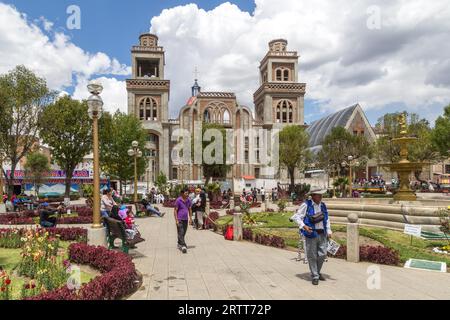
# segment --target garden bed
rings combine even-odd
[[[411,247],[411,241],[409,236],[397,231],[388,229],[371,227],[360,227],[360,238],[361,246],[367,248],[376,248],[380,247],[395,250],[399,256],[399,265],[404,263],[411,258],[446,262],[450,267],[450,255],[433,252],[433,249],[437,247],[443,247],[447,245],[446,241],[427,240],[416,238],[413,239],[413,244]],[[253,233],[263,232],[266,234],[283,238],[287,247],[296,248],[299,241],[298,226],[289,220],[293,213],[285,212],[283,213],[260,213],[252,214],[252,219],[259,223],[264,224],[249,227]],[[346,245],[346,226],[342,225],[332,224],[335,239],[342,245]],[[224,216],[217,220],[218,229],[222,230],[233,223],[233,216]],[[368,251],[365,249],[364,254]]]
[[[95,247],[85,244],[87,233],[86,229],[74,228],[67,228],[63,229],[0,229],[0,265],[3,269],[0,273],[0,299],[57,300],[111,300],[124,298],[136,291],[141,282],[140,277],[132,261],[131,257],[121,252],[112,251],[102,247]],[[79,241],[73,244],[62,240],[72,241]]]
[[[28,210],[20,212],[4,214],[0,215],[0,225],[39,225],[39,210]],[[76,211],[72,211],[71,215],[65,214],[60,215],[57,220],[57,224],[75,225],[76,224],[91,224],[93,221],[92,212],[92,208],[82,207],[77,207]]]

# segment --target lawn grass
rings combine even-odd
[[[20,298],[21,293],[21,289],[27,280],[27,279],[18,276],[14,273],[16,266],[20,263],[21,259],[21,249],[8,249],[0,248],[0,267],[7,272],[11,279],[12,291],[12,298],[16,300]],[[87,283],[97,276],[96,274],[89,273],[81,270],[80,274],[81,284]],[[70,242],[60,242],[60,247],[67,253],[68,246],[70,245]]]
[[[431,251],[432,248],[446,245],[448,243],[444,240],[428,240],[414,237],[412,247],[411,245],[411,237],[399,231],[389,229],[373,227],[360,227],[360,235],[372,239],[381,243],[386,247],[393,249],[399,252],[401,262],[403,263],[412,258],[419,259],[446,262],[450,267],[450,255],[437,254]],[[280,236],[285,239],[286,245],[292,247],[297,247],[299,239],[297,224],[289,221],[292,213],[282,213],[252,214],[257,222],[262,222],[265,224],[252,227],[250,227],[254,233],[262,233]],[[216,221],[219,227],[225,226],[233,222],[233,216],[225,216]],[[335,232],[346,232],[346,225],[341,225],[333,224],[331,229]]]

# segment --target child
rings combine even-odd
[[[126,230],[125,230],[127,234],[128,238],[128,239],[133,240],[139,233],[136,227],[134,217],[130,209],[127,212],[127,217],[124,219]]]
[[[120,209],[118,213],[119,217],[123,220],[125,220],[127,218],[128,214],[128,210],[126,206],[124,205],[123,204],[120,208]]]

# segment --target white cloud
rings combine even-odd
[[[108,111],[111,113],[115,113],[118,109],[122,112],[127,113],[127,97],[126,84],[124,81],[120,81],[114,78],[101,77],[92,79],[97,81],[101,83],[104,89],[101,95],[104,102],[104,111]],[[83,100],[87,99],[90,95],[87,88],[89,81],[85,79],[79,79],[74,91],[73,95],[72,95],[74,99]]]
[[[111,58],[104,53],[89,53],[72,43],[68,36],[59,32],[52,32],[53,24],[43,17],[34,22],[28,21],[27,16],[19,12],[11,5],[0,3],[0,58],[0,73],[6,73],[17,65],[22,64],[36,72],[40,76],[45,77],[50,88],[58,90],[64,90],[74,85],[74,77],[78,84],[92,77],[103,75],[130,75],[130,67],[119,63],[116,59]],[[111,91],[112,98],[108,98],[110,105],[121,105],[123,94]],[[105,79],[106,87],[124,89],[125,84],[115,79]],[[111,99],[118,98],[117,102]],[[40,24],[44,30],[41,29]]]
[[[171,114],[175,116],[190,94],[195,65],[199,67],[201,84],[204,90],[235,91],[241,103],[253,106],[252,93],[259,87],[257,66],[268,50],[268,42],[275,38],[286,38],[289,42],[289,50],[300,51],[300,81],[307,83],[307,98],[319,101],[321,112],[328,112],[345,107],[359,101],[367,110],[388,109],[386,105],[405,104],[408,110],[420,113],[424,116],[441,113],[443,105],[450,102],[450,84],[448,73],[450,45],[450,7],[447,0],[436,0],[432,2],[425,0],[365,0],[354,2],[339,0],[256,0],[256,8],[253,16],[226,2],[211,11],[206,11],[193,4],[163,10],[160,15],[151,19],[151,32],[158,34],[167,54],[167,77],[172,81]],[[367,9],[375,4],[381,11],[381,29],[369,30],[367,26]]]

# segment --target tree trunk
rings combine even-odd
[[[11,171],[9,177],[6,177],[7,188],[8,198],[11,199],[14,189],[14,175],[17,164],[17,163],[12,162],[11,165]]]
[[[66,171],[65,188],[65,198],[70,198],[71,183],[72,179],[73,173],[68,173],[71,171],[67,170]]]
[[[288,172],[290,177],[290,184],[289,193],[292,193],[294,191],[295,187],[295,168],[288,168]]]

